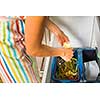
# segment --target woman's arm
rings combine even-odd
[[[25,28],[25,34],[26,32],[25,37],[25,41],[26,51],[29,55],[34,56],[41,56],[39,57],[46,56],[65,56],[66,54],[67,58],[71,59],[69,58],[71,58],[73,54],[72,53],[72,49],[56,48],[55,48],[45,45],[42,44],[43,34],[44,34],[44,30],[46,23],[46,18],[42,16],[35,16],[29,17],[30,16],[26,17]]]
[[[29,55],[36,56],[57,56],[62,55],[64,54],[64,50],[62,49],[58,49],[54,48],[44,45],[42,45],[43,33],[44,35],[45,21],[46,21],[45,17],[35,16],[33,17],[28,17],[26,18],[25,27],[25,33],[26,31],[25,37],[26,51]]]
[[[50,20],[49,21],[49,17],[48,19],[47,17],[46,26],[53,34],[54,32],[54,34],[60,43],[62,46],[64,42],[69,42],[69,39],[59,27],[54,23]]]

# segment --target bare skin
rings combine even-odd
[[[51,21],[52,20],[47,19],[46,27],[53,33],[54,33],[54,34],[56,37],[59,43],[63,46],[64,41],[65,42],[69,42],[69,39],[64,33],[56,24]]]
[[[25,28],[25,33],[26,31],[25,38],[26,51],[29,55],[34,56],[44,57],[51,56],[60,56],[65,59],[66,59],[66,61],[70,60],[71,59],[73,55],[73,51],[72,48],[64,49],[66,48],[56,48],[52,47],[42,44],[42,41],[44,33],[45,27],[46,27],[53,33],[54,33],[61,45],[63,45],[64,42],[69,42],[69,40],[67,36],[60,30],[58,26],[51,21],[46,17],[42,16],[28,16],[26,17]]]

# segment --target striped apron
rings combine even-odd
[[[39,72],[38,67],[37,67],[33,57],[28,56],[25,51],[25,47],[24,42],[25,42],[24,35],[25,34],[24,30],[25,26],[24,22],[23,17],[1,17],[0,20],[0,76],[3,81],[3,82],[8,83],[31,83],[32,81],[32,83],[36,82],[34,83],[40,82]]]

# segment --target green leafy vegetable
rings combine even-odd
[[[61,58],[59,56],[57,59],[57,65],[56,74],[56,78],[64,80],[63,79],[73,80],[77,80],[78,78],[78,73],[77,60],[76,58],[72,58],[70,61],[66,62]]]

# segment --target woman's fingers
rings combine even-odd
[[[73,56],[73,49],[71,48],[66,49],[65,47],[64,52],[64,56],[61,56],[63,60],[64,59],[66,61],[70,61]]]
[[[57,35],[56,36],[60,44],[63,45],[64,42],[68,43],[69,41],[69,39],[62,31]]]

